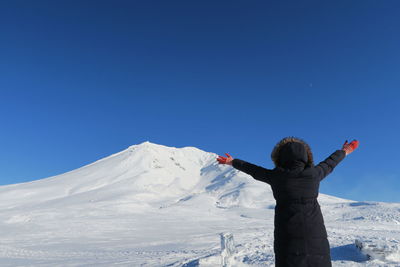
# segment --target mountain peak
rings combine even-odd
[[[140,146],[143,147],[149,146],[158,145],[160,144],[156,144],[149,141],[145,141],[143,142],[138,144],[132,145],[136,147]]]
[[[168,147],[163,145],[154,143],[149,141],[144,141],[144,142],[130,146],[129,148],[151,148],[149,147],[154,148],[168,148]]]
[[[180,150],[185,151],[192,151],[196,153],[202,154],[207,153],[205,154],[209,154],[209,152],[206,152],[196,147],[190,146],[179,147],[169,146],[159,144],[148,141],[144,141],[144,142],[130,146],[127,150],[134,151],[132,150],[147,151],[156,151],[158,152],[163,151],[168,152],[175,153]]]
[[[154,145],[156,144],[149,141],[145,141],[137,145],[143,145],[141,146],[150,145]]]

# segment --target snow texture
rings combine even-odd
[[[220,233],[233,233],[236,253],[230,258],[230,266],[274,266],[273,235],[274,201],[270,187],[231,167],[217,164],[216,154],[203,151],[194,147],[176,148],[145,142],[76,170],[60,175],[31,182],[0,187],[0,266],[216,266],[221,264]],[[329,237],[333,266],[400,266],[400,257],[398,246],[400,239],[400,203],[358,202],[321,194],[319,198]],[[391,253],[383,257],[369,258],[355,247],[355,239],[366,240],[372,244],[390,244]]]

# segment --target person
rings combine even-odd
[[[317,200],[320,181],[324,179],[344,158],[358,147],[359,143],[356,139],[349,143],[346,141],[342,147],[316,166],[314,166],[312,152],[309,145],[301,139],[294,137],[285,137],[274,148],[270,156],[276,167],[271,170],[253,164],[240,159],[233,158],[226,152],[227,157],[219,156],[217,160],[219,164],[227,164],[250,175],[255,179],[270,184],[276,202],[274,222],[274,241],[275,267],[331,267],[330,249],[323,217]]]

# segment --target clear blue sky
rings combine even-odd
[[[24,1],[18,0],[0,2],[0,109],[1,115],[0,148],[0,184],[10,184],[39,179],[69,171],[144,141],[177,147],[190,146],[221,154],[228,151],[235,157],[271,168],[270,151],[282,137],[293,135],[305,139],[313,148],[315,161],[322,160],[341,146],[345,139],[358,138],[361,144],[359,150],[350,155],[321,186],[321,192],[349,199],[399,202],[400,175],[399,171],[400,59],[400,1],[377,1],[162,1]]]

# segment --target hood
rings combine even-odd
[[[271,154],[271,157],[276,167],[281,167],[287,169],[291,169],[301,167],[313,166],[313,156],[310,148],[308,144],[304,141],[298,138],[292,137],[286,137],[279,142],[274,148]]]

